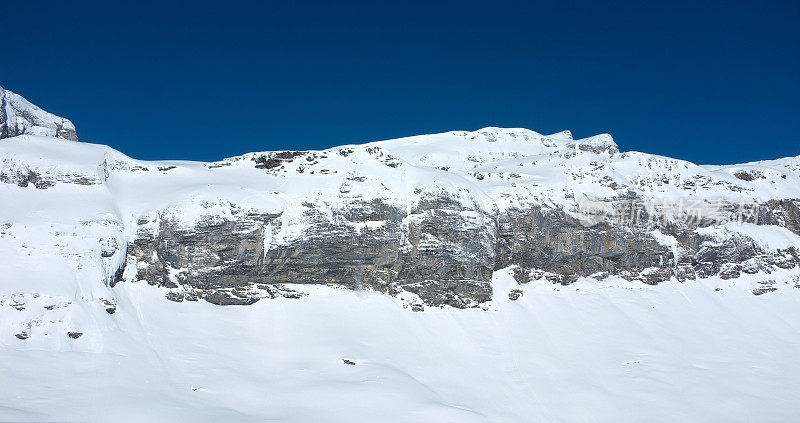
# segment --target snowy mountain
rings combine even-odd
[[[0,141],[0,289],[0,378],[0,405],[6,420],[121,420],[460,421],[673,421],[677,419],[733,421],[784,421],[792,418],[799,389],[800,303],[800,157],[725,166],[707,166],[636,152],[621,152],[609,134],[577,140],[567,131],[546,136],[526,129],[486,128],[343,146],[326,150],[252,153],[211,163],[136,160],[105,146],[66,141],[29,130],[50,125],[26,118],[22,135]]]
[[[75,128],[71,121],[44,111],[21,96],[0,87],[0,139],[26,134],[51,137],[56,137],[76,141],[78,140]]]

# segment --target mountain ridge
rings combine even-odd
[[[488,128],[476,131],[457,131],[319,150],[255,152],[211,162],[135,160],[108,146],[26,134],[0,140],[0,345],[1,420],[28,421],[398,421],[626,421],[630,420],[787,421],[796,415],[795,392],[800,392],[800,325],[800,157],[714,167],[637,152],[620,152],[610,135],[575,141],[567,131],[545,136],[525,129]]]
[[[214,162],[137,161],[103,145],[56,143],[51,139],[27,136],[5,140],[0,181],[12,186],[90,190],[97,186],[150,199],[133,203],[106,192],[119,233],[113,237],[115,261],[101,264],[100,279],[109,284],[138,280],[169,288],[168,298],[176,300],[204,298],[219,304],[248,304],[272,296],[273,285],[298,282],[331,284],[374,289],[404,298],[416,309],[434,306],[476,307],[491,299],[491,272],[509,265],[519,266],[519,280],[545,275],[551,280],[568,284],[582,277],[622,276],[651,283],[714,274],[741,275],[743,263],[748,271],[798,264],[796,249],[767,250],[734,246],[746,235],[731,230],[725,259],[712,255],[704,245],[715,237],[696,229],[739,223],[784,227],[796,234],[799,227],[796,158],[728,166],[699,166],[680,160],[634,152],[621,153],[607,133],[575,141],[567,131],[548,136],[525,129],[486,128],[478,131],[455,131],[311,151],[281,151],[250,153]],[[330,259],[343,251],[326,243],[355,243],[339,262]],[[180,252],[159,248],[164,242],[176,245]],[[227,258],[224,248],[239,252]]]

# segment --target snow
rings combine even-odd
[[[239,212],[283,213],[264,233],[264,249],[279,247],[302,235],[308,224],[302,204],[310,201],[321,215],[346,205],[352,198],[382,200],[410,210],[422,196],[445,191],[466,206],[463,215],[484,226],[484,212],[545,203],[579,216],[577,200],[595,201],[618,196],[611,181],[663,205],[700,200],[768,200],[800,197],[800,157],[730,166],[700,166],[680,160],[634,152],[619,153],[608,134],[575,141],[568,131],[547,136],[525,129],[485,128],[339,147],[308,154],[269,170],[255,168],[251,159],[265,153],[253,153],[212,163],[139,161],[105,146],[27,135],[0,140],[0,161],[4,177],[32,171],[55,182],[45,189],[0,182],[0,389],[0,421],[477,421],[789,421],[795,419],[800,388],[800,281],[800,269],[783,270],[726,280],[671,281],[652,286],[611,277],[600,282],[586,277],[567,287],[540,280],[519,286],[504,268],[493,275],[494,300],[486,310],[430,309],[415,314],[408,306],[420,300],[408,292],[396,298],[377,293],[322,286],[291,286],[310,295],[297,299],[264,300],[249,306],[218,306],[203,302],[166,302],[164,289],[131,282],[107,285],[124,256],[124,248],[140,228],[158,231],[158,219],[169,218],[189,227],[205,219],[230,219]],[[768,250],[800,246],[800,237],[784,228],[733,222],[698,230],[722,238],[734,233],[751,237]],[[763,178],[745,182],[734,175],[742,169],[759,170]],[[653,230],[655,241],[677,250],[674,238]],[[752,291],[771,280],[776,291],[756,296]],[[507,297],[512,288],[524,291],[515,302]],[[108,314],[104,300],[117,303],[115,314]],[[581,145],[607,148],[597,152],[580,150]],[[75,184],[76,177],[91,181],[90,185]],[[101,251],[120,247],[105,258]]]
[[[663,234],[660,230],[656,229],[650,232],[653,237],[659,244],[670,248],[673,254],[673,257],[677,258],[680,257],[680,247],[678,242],[676,238],[672,236]]]
[[[717,238],[726,238],[728,234],[733,233],[744,235],[752,239],[758,245],[768,250],[785,249],[800,246],[800,236],[783,227],[772,225],[757,225],[750,223],[736,222],[732,222],[724,225],[713,227],[698,228],[695,232]]]
[[[412,314],[393,299],[377,293],[328,289],[326,295],[264,301],[245,307],[164,301],[158,290],[144,284],[122,284],[115,288],[119,311],[109,316],[98,304],[77,300],[42,319],[64,319],[35,328],[34,336],[22,343],[6,329],[0,336],[3,359],[0,364],[2,420],[27,421],[309,421],[641,421],[789,421],[794,419],[800,383],[800,365],[795,358],[800,344],[800,298],[796,294],[755,296],[741,284],[718,280],[707,283],[668,283],[653,287],[640,284],[580,281],[566,288],[539,281],[518,287],[506,270],[495,274],[496,301],[492,310],[442,310]],[[22,312],[2,306],[3,325],[8,327],[45,310],[41,307],[65,300],[40,296]],[[525,294],[514,302],[504,297],[509,288],[521,288]],[[67,328],[85,332],[75,341],[64,335]],[[353,360],[357,365],[342,364],[342,359]]]

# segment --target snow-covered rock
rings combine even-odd
[[[0,138],[6,138],[26,134],[50,137],[56,137],[74,141],[78,140],[75,128],[72,122],[67,119],[54,115],[39,108],[20,95],[0,87]]]
[[[635,419],[660,420],[779,421],[793,418],[800,371],[795,355],[800,345],[800,157],[725,166],[701,166],[671,158],[619,150],[609,134],[574,140],[569,130],[548,136],[525,129],[483,128],[307,151],[256,152],[211,163],[135,160],[109,147],[27,134],[0,140],[0,377],[0,407],[10,420],[277,420],[614,421]]]
[[[787,160],[747,165],[705,167],[678,160],[639,153],[620,153],[608,134],[575,141],[568,132],[547,136],[525,129],[486,128],[475,132],[453,132],[332,148],[324,151],[292,151],[253,153],[212,163],[137,161],[104,146],[73,143],[26,135],[5,140],[1,152],[0,187],[19,202],[1,213],[8,249],[31,248],[54,258],[70,256],[72,273],[86,272],[96,262],[95,272],[84,276],[98,285],[143,282],[170,289],[167,297],[177,301],[203,299],[219,304],[248,304],[271,296],[274,284],[333,284],[353,289],[370,289],[396,296],[408,291],[428,306],[481,307],[491,300],[492,272],[513,265],[533,275],[544,272],[555,282],[567,285],[582,277],[601,279],[613,276],[654,284],[674,278],[681,281],[712,276],[734,278],[744,273],[792,268],[800,265],[800,176]],[[52,249],[68,236],[55,229],[46,238],[29,239],[30,230],[20,222],[30,214],[38,230],[55,223],[84,230],[81,236],[96,239],[78,261],[70,249]],[[789,240],[776,244],[756,239],[774,232],[782,229]],[[741,179],[742,170],[761,175],[755,179]],[[733,225],[752,230],[726,230]]]

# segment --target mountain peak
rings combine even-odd
[[[571,131],[567,129],[560,132],[549,135],[548,134],[548,138],[563,140],[574,140],[573,135]]]
[[[78,140],[74,124],[68,119],[54,115],[38,107],[20,95],[0,87],[0,138],[7,138],[24,134],[54,137],[76,141]]]

